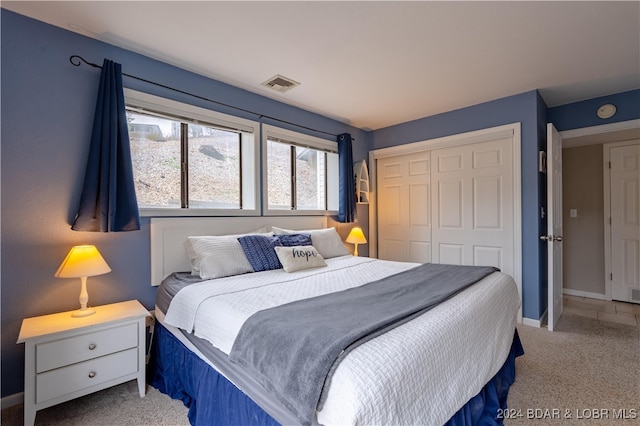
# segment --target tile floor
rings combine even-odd
[[[628,303],[624,302],[600,300],[583,297],[568,295],[564,295],[564,304],[563,311],[577,315],[584,316],[604,321],[613,322],[640,327],[640,304]]]

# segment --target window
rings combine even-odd
[[[265,195],[265,214],[281,214],[287,211],[293,211],[297,214],[317,214],[337,210],[338,200],[338,159],[336,142],[313,137],[271,126],[263,125],[263,152],[265,152],[263,167],[266,172]]]
[[[254,137],[258,124],[254,122],[142,93],[126,90],[127,115],[136,193],[141,214],[150,216],[173,215],[192,215],[255,214],[258,206],[257,175],[258,156]]]

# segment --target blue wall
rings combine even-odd
[[[1,270],[2,294],[1,304],[2,344],[2,396],[14,394],[23,390],[23,345],[16,345],[22,318],[78,308],[79,281],[52,276],[72,245],[84,243],[95,244],[113,269],[110,274],[89,278],[88,287],[91,305],[99,305],[136,298],[149,309],[154,307],[155,291],[150,285],[149,220],[144,218],[141,231],[110,234],[74,232],[69,229],[79,202],[90,137],[100,71],[85,65],[73,67],[68,58],[76,53],[91,62],[101,64],[104,57],[123,64],[123,72],[246,109],[262,113],[305,126],[335,134],[350,132],[354,138],[354,159],[365,159],[368,152],[368,133],[328,118],[299,109],[77,34],[1,9],[2,63],[1,86],[2,200]],[[240,116],[236,111],[219,107],[130,79],[125,78],[124,86]],[[294,130],[304,132],[296,127],[286,126]],[[248,113],[245,118],[257,119]]]
[[[640,116],[640,89],[630,91],[596,98],[566,105],[550,108],[548,112],[549,121],[553,123],[558,130],[562,131],[595,126],[638,119]],[[617,109],[615,115],[608,119],[600,119],[596,114],[598,108],[606,103],[611,103],[615,105]]]

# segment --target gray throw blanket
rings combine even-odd
[[[337,367],[340,358],[358,345],[421,314],[497,270],[493,267],[485,267],[433,264],[424,264],[409,270],[354,288],[309,299],[302,300],[257,312],[248,319],[242,327],[235,341],[229,358],[246,368],[293,413],[305,424],[313,423],[324,387],[328,387],[331,372]]]

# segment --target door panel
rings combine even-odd
[[[425,206],[429,206],[429,185],[425,183],[413,183],[409,185],[409,222],[411,227],[430,227],[430,211],[425,211]]]
[[[496,266],[506,273],[513,274],[514,259],[513,254],[513,187],[512,138],[505,138],[491,141],[434,150],[431,154],[432,163],[437,165],[431,175],[433,191],[432,198],[434,212],[432,234],[433,263],[451,263],[455,264]]]
[[[631,145],[611,148],[610,152],[611,168],[611,244],[612,286],[612,299],[631,302],[640,303],[640,145]]]
[[[377,178],[378,199],[377,203],[378,215],[378,257],[382,259],[423,263],[431,261],[430,157],[428,150],[416,153],[377,159]]]
[[[406,261],[406,255],[404,251],[404,242],[401,240],[386,239],[381,245],[379,256],[380,259],[395,261]]]
[[[437,203],[438,209],[438,218],[437,227],[444,229],[450,229],[461,230],[463,227],[463,180],[455,180],[453,181],[437,181],[438,195]]]
[[[502,203],[501,197],[502,193],[502,176],[493,176],[491,177],[473,179],[473,210],[474,214],[473,221],[473,229],[478,230],[495,230],[499,231],[502,227],[501,207]]]
[[[388,225],[395,225],[397,226],[401,224],[401,207],[402,195],[401,193],[402,189],[400,185],[387,185],[381,188],[381,191],[384,195],[383,199],[385,203],[381,203],[381,209]]]
[[[439,251],[438,255],[439,261],[438,263],[448,264],[461,265],[467,264],[464,257],[464,244],[438,243]]]
[[[493,265],[503,270],[504,268],[503,253],[504,249],[501,247],[479,246],[474,246],[474,255],[473,264],[478,265]]]
[[[423,259],[431,259],[431,246],[430,242],[410,241],[410,252],[408,260],[410,262],[424,263]]]
[[[562,217],[562,140],[560,134],[550,122],[547,126],[547,207],[548,217],[547,236],[542,236],[547,240],[548,251],[548,330],[553,331],[558,322],[563,310],[563,303],[562,234],[563,230]]]

